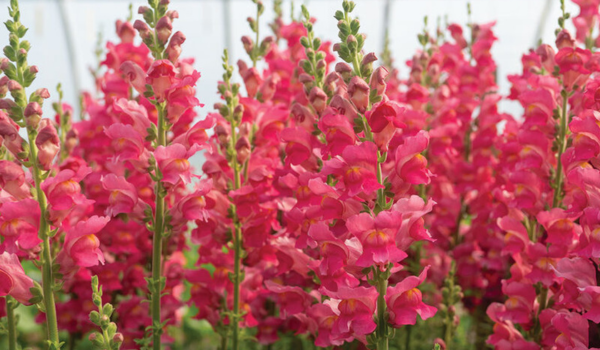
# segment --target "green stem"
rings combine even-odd
[[[239,325],[240,317],[239,313],[240,305],[240,286],[242,281],[241,274],[242,240],[241,224],[237,215],[236,207],[232,204],[232,209],[234,229],[233,237],[234,253],[234,265],[233,282],[234,286],[233,295],[233,316],[231,321],[232,323],[232,350],[239,350]],[[234,178],[233,189],[236,190],[241,187],[241,182],[240,165],[237,159],[235,148],[238,138],[236,130],[236,120],[231,120],[231,142],[230,144],[232,156],[231,163],[234,173]]]
[[[556,174],[555,189],[552,206],[555,208],[560,204],[562,192],[563,173],[562,168],[562,162],[561,158],[566,148],[567,144],[566,139],[567,125],[568,113],[567,111],[568,95],[564,89],[561,97],[563,97],[563,101],[559,129],[558,150],[557,165]]]
[[[42,284],[46,316],[47,332],[48,340],[58,345],[59,339],[56,309],[53,290],[54,281],[53,270],[53,260],[52,256],[49,230],[49,224],[47,221],[47,200],[45,194],[40,187],[43,180],[41,170],[37,161],[38,151],[37,147],[35,143],[36,131],[28,127],[28,134],[30,151],[29,154],[29,160],[32,164],[32,171],[35,184],[37,200],[40,208],[40,222],[38,236],[42,241]]]
[[[259,27],[260,13],[259,8],[257,5],[256,25],[256,39],[255,44],[253,48],[254,54],[252,55],[253,67],[255,68],[257,63],[260,52],[259,39]]]
[[[164,215],[165,207],[164,188],[159,180],[156,184],[156,205],[154,225],[152,264],[152,285],[151,309],[153,332],[153,350],[161,350],[161,338],[162,332],[161,319],[162,267],[162,252],[164,229]],[[157,104],[158,116],[158,125],[157,146],[166,146],[165,116],[164,107]]]
[[[405,350],[410,350],[411,343],[412,327],[414,326],[410,325],[406,325],[406,333],[405,346]]]
[[[228,338],[227,334],[222,334],[221,339],[221,350],[227,350]]]
[[[9,350],[17,350],[17,340],[16,323],[16,319],[14,313],[15,309],[18,305],[15,299],[10,296],[6,296],[6,308],[8,328],[8,340]]]
[[[378,295],[377,304],[377,350],[388,350],[387,324],[386,313],[386,309],[387,307],[385,299],[388,283],[387,278],[382,278],[381,273],[376,270],[377,286]],[[379,269],[376,266],[375,269]]]

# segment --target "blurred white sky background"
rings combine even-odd
[[[78,110],[77,88],[90,91],[94,85],[88,68],[97,64],[94,53],[98,32],[102,33],[105,40],[117,41],[114,25],[116,19],[126,19],[130,1],[106,0],[20,0],[21,20],[30,30],[26,37],[32,44],[28,63],[39,66],[40,71],[33,88],[48,87],[54,100],[57,96],[55,89],[57,83],[62,82],[66,100]],[[251,33],[245,18],[255,15],[255,5],[249,0],[171,0],[170,8],[178,11],[180,18],[174,22],[174,30],[182,30],[187,37],[183,56],[196,58],[195,65],[202,75],[197,87],[198,99],[207,105],[198,111],[202,119],[217,100],[216,87],[222,73],[220,59],[223,49],[228,45],[233,62],[247,57],[242,48],[240,36]],[[471,0],[472,20],[479,23],[498,21],[494,31],[499,40],[494,47],[493,54],[498,64],[501,92],[506,93],[510,89],[505,75],[521,71],[521,56],[537,41],[536,34],[543,18],[547,0]],[[416,36],[423,29],[423,16],[429,16],[429,28],[433,30],[437,19],[447,17],[449,22],[464,25],[467,20],[466,0],[389,0],[389,28],[392,52],[403,77],[408,71],[404,63],[419,46]],[[385,25],[386,0],[355,0],[357,6],[354,14],[359,16],[362,26],[361,31],[367,34],[366,51],[381,52]],[[333,17],[334,12],[341,7],[341,0],[295,0],[296,17],[300,15],[300,4],[307,5],[312,16],[318,18],[314,30],[322,39],[336,41],[337,37],[336,21]],[[560,9],[559,0],[552,0],[541,36],[544,42],[552,43]],[[261,37],[272,34],[267,25],[274,16],[271,0],[264,0],[266,11],[261,20]],[[513,102],[506,102],[501,107],[508,112],[519,116],[520,106]],[[4,21],[7,17],[8,0],[0,0],[0,18]],[[0,28],[0,47],[9,43],[6,27]],[[284,1],[284,18],[289,19],[291,1]],[[580,10],[569,1],[566,8],[574,16]],[[136,8],[145,1],[134,1],[134,19],[140,18]],[[51,113],[49,102],[44,107],[46,113]],[[73,47],[69,51],[69,39]]]

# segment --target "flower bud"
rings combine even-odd
[[[241,40],[243,44],[244,50],[245,48],[246,53],[250,54],[253,50],[254,46],[254,44],[252,40],[249,36],[242,36]]]
[[[140,20],[136,20],[133,25],[133,28],[138,31],[139,34],[143,41],[145,42],[152,39],[152,33],[150,29],[146,23]]]
[[[18,90],[22,90],[22,86],[16,81],[14,80],[10,80],[8,83],[8,90],[12,92]]]
[[[53,160],[59,151],[60,149],[60,140],[56,129],[50,120],[46,118],[39,122],[39,127],[38,134],[35,141],[36,145],[38,148],[38,162],[44,170],[49,170]]]
[[[8,92],[8,86],[7,86],[10,79],[6,76],[2,76],[0,79],[0,98],[4,98],[5,97],[7,92]]]
[[[325,108],[327,104],[327,98],[328,98],[324,91],[320,88],[316,86],[311,89],[309,96],[309,100],[311,104],[315,109],[317,113],[321,113]]]
[[[181,32],[177,31],[171,38],[168,46],[166,50],[167,55],[169,59],[173,62],[177,61],[182,51],[181,46],[185,41],[186,39],[185,35]]]
[[[133,42],[135,35],[135,30],[131,23],[129,22],[124,22],[120,20],[119,19],[116,23],[116,31],[122,43],[133,43]]]
[[[348,81],[351,78],[353,69],[350,65],[344,62],[340,62],[335,65],[335,71],[339,74],[340,74],[344,81]]]
[[[160,18],[156,25],[156,31],[158,40],[163,44],[166,44],[172,32],[172,28],[173,28],[171,20],[168,16],[162,16],[164,17]]]
[[[217,137],[221,146],[226,147],[229,142],[230,137],[229,132],[229,131],[224,125],[220,124],[219,124],[217,125],[216,125],[214,130],[215,134]]]
[[[434,341],[434,345],[438,344],[439,345],[441,350],[446,350],[447,348],[447,347],[444,341],[440,338],[436,338]]]
[[[167,16],[172,20],[179,18],[179,14],[178,11],[174,10],[170,10],[166,13],[166,17]]]
[[[369,98],[369,87],[367,83],[361,78],[355,75],[351,80],[348,86],[348,93],[350,96],[351,100],[360,112],[364,112],[368,106]]]
[[[4,71],[9,68],[10,62],[7,58],[4,58],[0,59],[0,70]]]
[[[120,343],[124,342],[124,337],[122,333],[116,333],[113,337],[112,341],[115,343]]]
[[[557,34],[555,42],[556,45],[559,50],[563,48],[564,47],[575,47],[575,41],[572,37],[570,33],[565,29],[563,29]]]
[[[377,90],[377,95],[381,95],[385,93],[386,87],[386,78],[388,74],[388,70],[385,67],[381,66],[376,68],[371,77],[369,85],[371,90]]]
[[[234,120],[239,121],[237,122],[241,121],[244,111],[244,106],[240,104],[236,106],[233,112],[233,116]]]
[[[30,102],[26,107],[24,111],[24,116],[28,127],[33,129],[37,129],[39,123],[41,118],[42,113],[43,114],[41,106],[36,102]]]
[[[313,116],[309,109],[302,105],[298,103],[295,103],[292,107],[291,112],[292,116],[300,123],[304,122],[307,118],[311,120],[315,118]]]
[[[242,137],[237,141],[235,146],[237,157],[238,162],[242,164],[247,160],[250,155],[251,151],[251,146],[247,137],[243,136],[245,137]]]

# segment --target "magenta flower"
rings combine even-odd
[[[160,146],[153,152],[159,169],[163,177],[161,181],[173,185],[177,185],[180,181],[185,184],[190,183],[191,181],[191,167],[188,158],[195,154],[199,147],[191,147],[188,151],[182,144],[174,144],[166,147]]]
[[[105,190],[109,191],[109,206],[106,210],[106,214],[110,216],[115,216],[122,213],[132,213],[138,201],[138,195],[137,188],[123,177],[113,174],[109,174],[101,178],[102,185]]]
[[[34,286],[33,280],[26,275],[17,255],[4,252],[0,256],[0,296],[5,296],[9,295],[16,299],[19,302],[25,305],[32,305],[28,302],[33,296],[30,291]]]
[[[358,141],[352,125],[348,120],[346,116],[338,114],[327,113],[321,117],[318,124],[320,129],[325,135],[327,143],[324,155],[330,154],[333,156],[341,155],[343,151],[347,146],[354,145]]]
[[[3,245],[11,252],[16,252],[15,245],[24,250],[30,250],[36,247],[41,241],[38,237],[40,214],[40,208],[38,202],[32,199],[24,199],[17,202],[6,202],[0,208],[0,233],[5,239]]]
[[[351,217],[345,222],[349,232],[358,238],[362,244],[363,250],[362,254],[356,262],[358,266],[365,267],[369,267],[375,265],[380,266],[384,266],[390,263],[396,263],[402,260],[409,255],[397,248],[396,243],[396,235],[402,222],[398,215],[387,211],[381,211],[374,219],[369,213],[361,213]]]
[[[429,142],[429,137],[426,131],[420,131],[417,135],[406,138],[405,143],[396,149],[395,156],[396,163],[395,168],[399,177],[410,184],[429,184],[430,182],[431,173],[427,167],[427,161],[421,153],[427,149]]]
[[[152,86],[154,94],[158,102],[162,102],[165,100],[167,92],[175,82],[176,68],[170,60],[163,59],[154,61],[148,70],[147,73],[146,83]]]
[[[425,304],[422,300],[422,292],[417,288],[425,279],[430,266],[426,266],[419,276],[410,276],[398,283],[393,287],[388,287],[387,292],[385,297],[390,315],[390,321],[395,327],[399,327],[403,325],[415,325],[418,315],[424,320],[434,316],[437,311],[436,308]]]
[[[79,267],[88,267],[95,266],[105,261],[103,253],[99,248],[101,243],[96,236],[106,225],[110,219],[109,217],[102,217],[94,216],[86,220],[78,223],[70,229],[66,231],[64,246],[56,257],[56,261],[60,266],[61,273],[68,274],[75,271]]]
[[[312,303],[314,298],[304,291],[302,288],[294,286],[283,286],[271,281],[266,281],[265,284],[266,288],[277,295],[277,300],[281,310],[285,316],[293,315],[298,313],[302,313],[309,309]]]
[[[376,173],[377,155],[377,146],[371,142],[364,142],[356,146],[349,146],[344,149],[342,156],[338,156],[325,162],[321,173],[326,175],[333,174],[340,176],[346,188],[348,196],[352,197],[362,193],[369,195],[375,191],[384,187],[378,182]]]
[[[355,287],[355,288],[340,286],[337,292],[327,291],[327,295],[332,298],[341,300],[338,305],[339,315],[332,327],[332,336],[345,339],[356,338],[364,342],[364,337],[374,331],[376,327],[373,317],[376,307],[376,302],[378,294],[374,287]]]
[[[30,187],[26,180],[26,176],[22,167],[14,162],[4,160],[0,160],[0,188],[19,200],[26,198],[31,197]]]

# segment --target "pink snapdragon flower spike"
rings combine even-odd
[[[27,276],[21,264],[17,255],[6,252],[0,253],[0,296],[11,296],[24,305],[32,305],[29,301],[33,296],[29,290],[34,287],[33,280]]]
[[[94,216],[87,220],[78,223],[66,232],[64,247],[56,257],[56,261],[60,268],[61,273],[66,274],[72,273],[79,267],[91,267],[105,262],[104,255],[100,249],[100,242],[96,235],[106,226],[111,218]]]
[[[434,316],[437,311],[436,308],[425,304],[422,300],[422,293],[417,287],[422,284],[426,277],[430,266],[426,266],[419,276],[410,276],[398,283],[393,287],[388,287],[385,299],[390,315],[390,321],[396,328],[405,325],[415,325],[418,315],[424,320]]]

